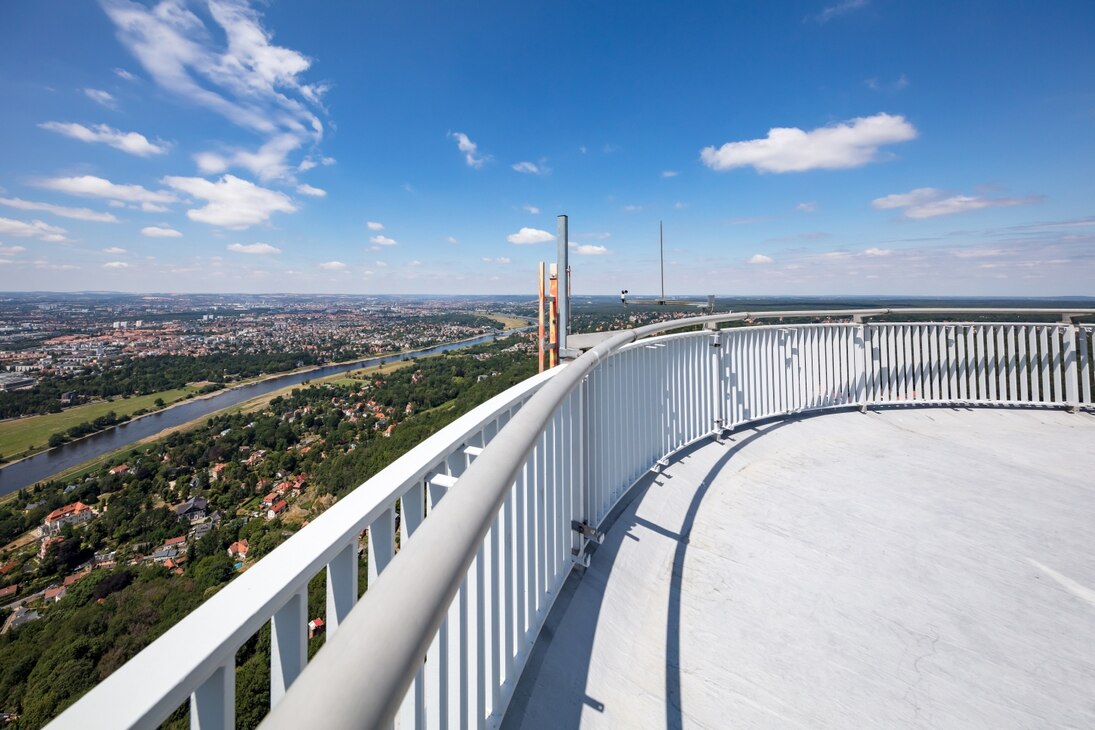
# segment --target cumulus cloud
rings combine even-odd
[[[873,256],[877,257],[888,256],[893,252],[889,249],[884,249],[876,247],[871,247],[864,250],[864,254],[868,256]]]
[[[127,70],[120,68],[115,68],[114,73],[120,78],[124,80],[132,82],[137,80],[136,76]]]
[[[28,201],[17,198],[0,198],[0,204],[22,210],[44,211],[61,217],[94,222],[103,222],[115,223],[119,220],[110,213],[94,211],[87,208],[73,208],[32,201]]]
[[[369,239],[372,244],[379,246],[393,246],[397,245],[397,241],[381,234],[374,236]]]
[[[116,27],[118,39],[137,60],[156,84],[184,103],[203,107],[268,140],[258,151],[232,150],[220,157],[221,163],[245,166],[263,179],[291,178],[292,170],[285,158],[308,141],[314,144],[323,139],[323,124],[310,107],[321,108],[320,100],[328,85],[305,83],[302,77],[311,66],[312,60],[297,51],[273,44],[271,34],[262,24],[262,15],[243,0],[208,0],[208,15],[213,21],[210,25],[179,1],[164,0],[150,7],[131,0],[102,0],[103,9]],[[214,175],[228,168],[213,171],[214,157],[206,157],[203,172]]]
[[[848,121],[807,131],[797,128],[771,128],[766,138],[727,143],[718,148],[710,146],[701,150],[701,160],[712,169],[722,171],[750,165],[759,172],[798,172],[817,169],[836,169],[858,167],[880,159],[880,147],[917,138],[917,131],[903,116],[881,113],[873,116],[856,118]]]
[[[127,253],[126,249],[120,247],[112,246],[103,249],[103,253],[114,255],[119,255]]]
[[[488,257],[483,257],[483,262],[498,264],[503,265],[507,265],[511,263],[511,259],[508,257],[498,257],[494,258]]]
[[[89,127],[76,123],[67,123],[50,121],[38,125],[40,128],[55,132],[87,143],[104,143],[116,149],[141,157],[167,153],[168,146],[162,142],[158,144],[151,142],[143,135],[136,132],[122,132],[103,123]]]
[[[540,213],[541,211],[539,207],[527,204],[523,206],[523,210],[531,214],[536,215]]]
[[[237,148],[223,154],[214,152],[202,152],[195,155],[194,159],[200,171],[206,174],[219,174],[234,166],[247,169],[264,181],[285,179],[290,180],[294,179],[294,169],[288,162],[288,156],[302,145],[304,141],[298,134],[284,133],[273,137],[254,151]]]
[[[330,261],[319,264],[319,268],[328,271],[341,271],[348,268],[345,263],[338,261]]]
[[[167,227],[149,226],[141,229],[142,235],[154,238],[175,238],[182,237],[182,233],[174,229]]]
[[[369,230],[378,231],[383,230],[385,225],[381,224],[383,223],[372,221],[367,222],[367,226]]]
[[[574,251],[577,255],[589,256],[604,255],[609,253],[609,249],[606,247],[601,245],[587,244],[580,244],[572,242],[568,244]]]
[[[131,267],[128,263],[121,261],[112,261],[103,264],[103,268],[112,269],[125,269]]]
[[[670,170],[666,170],[661,173],[662,178],[671,178],[675,177],[679,175],[679,171]]]
[[[626,212],[637,212],[642,210],[642,206],[633,204],[625,205],[623,209]]]
[[[88,88],[83,89],[86,96],[97,103],[105,107],[112,109],[116,108],[116,98],[108,92],[103,90]]]
[[[810,213],[815,212],[818,208],[818,204],[815,202],[809,201],[811,202],[801,202],[796,205],[796,210],[806,213]]]
[[[456,237],[452,236],[447,236],[446,241],[450,244],[454,245],[458,245],[459,241]]]
[[[227,250],[239,253],[255,255],[264,255],[281,254],[281,249],[266,243],[261,243],[247,244],[235,243],[227,245]]]
[[[1041,196],[1016,197],[991,197],[975,195],[952,195],[934,188],[926,187],[915,189],[907,193],[893,194],[878,198],[872,201],[872,206],[876,209],[902,209],[902,217],[909,219],[923,219],[956,214],[988,208],[1011,207],[1041,202]]]
[[[526,227],[522,227],[518,232],[507,236],[507,241],[513,244],[521,245],[545,243],[555,240],[555,236],[547,231]]]
[[[312,197],[325,197],[327,194],[326,190],[321,189],[307,184],[302,184],[297,186],[297,192]]]
[[[139,185],[117,184],[100,177],[85,175],[86,176],[47,179],[35,183],[39,187],[78,196],[103,198],[113,201],[144,204],[161,207],[149,209],[160,212],[166,210],[161,205],[178,202],[177,196],[169,191],[150,191]]]
[[[229,174],[214,182],[202,178],[170,176],[163,178],[163,183],[189,196],[208,202],[204,207],[187,210],[187,216],[192,220],[217,226],[239,229],[266,222],[274,212],[294,213],[297,208],[289,197],[283,193],[258,186],[251,182]]]
[[[417,260],[413,260],[405,264],[409,267],[417,267],[421,266],[421,261]]]
[[[765,265],[774,263],[774,260],[770,257],[766,255],[762,254],[755,254],[749,259],[748,263],[754,265]]]
[[[25,252],[26,248],[22,246],[17,246],[0,245],[0,254],[5,255],[13,255]]]
[[[456,140],[459,151],[463,152],[465,156],[466,165],[477,169],[482,167],[489,158],[489,156],[483,155],[478,155],[478,145],[472,141],[467,135],[461,132],[454,132],[449,134],[450,137]]]
[[[67,242],[65,229],[47,224],[39,220],[35,220],[28,222],[19,220],[0,217],[0,235],[8,235],[27,238],[36,238],[49,242]]]

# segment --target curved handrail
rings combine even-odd
[[[265,720],[264,727],[287,727],[310,723],[330,728],[386,727],[390,726],[463,580],[523,464],[558,407],[599,363],[636,339],[677,329],[751,319],[884,316],[891,314],[983,314],[1092,316],[1095,309],[1003,308],[878,308],[830,310],[795,310],[715,314],[653,324],[611,335],[569,364],[533,396],[474,460],[430,520],[425,521],[342,625],[337,640],[328,643],[299,676],[290,691]],[[366,666],[381,667],[362,682],[330,680],[355,677]]]

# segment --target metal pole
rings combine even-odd
[[[664,304],[665,300],[664,281],[664,240],[663,223],[659,220],[659,236],[660,258],[660,288],[661,292],[660,303]]]
[[[569,277],[568,254],[568,215],[560,215],[557,217],[558,265],[557,272],[558,278],[561,283],[558,288],[557,306],[558,318],[558,346],[560,353],[566,349],[569,326]]]
[[[543,372],[545,361],[545,318],[544,314],[545,300],[545,262],[539,262],[538,309],[538,336],[539,372]]]

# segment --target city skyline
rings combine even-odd
[[[904,6],[880,0],[826,0],[757,7],[705,3],[687,7],[635,4],[628,14],[576,2],[521,8],[498,3],[468,8],[325,4],[105,0],[75,5],[50,2],[9,4],[0,33],[0,85],[8,111],[0,121],[0,290],[394,294],[535,292],[535,262],[555,258],[555,214],[570,215],[575,295],[658,290],[658,221],[666,223],[666,294],[821,295],[1085,296],[1095,294],[1095,215],[1092,184],[1095,49],[1089,41],[1095,8],[1079,1],[1016,8],[981,2]]]

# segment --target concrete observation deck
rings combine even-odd
[[[1095,415],[1044,410],[938,408],[836,413],[773,423],[735,433],[723,443],[706,442],[678,456],[661,474],[646,476],[622,509],[584,576],[569,578],[540,636],[504,721],[508,728],[610,727],[793,728],[928,727],[1008,728],[1095,727]]]

